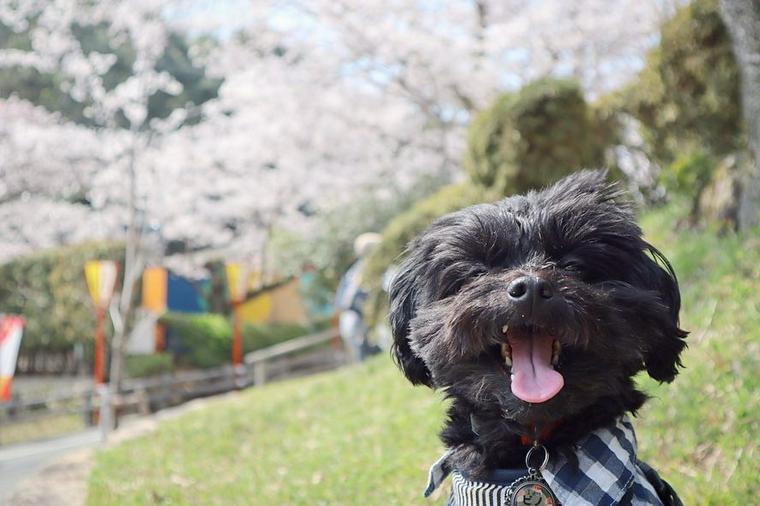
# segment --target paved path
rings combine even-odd
[[[100,432],[96,427],[79,433],[48,440],[0,447],[0,506],[68,506],[84,504],[86,493],[86,481],[93,459],[91,450],[100,445]],[[196,400],[146,416],[125,417],[118,430],[110,434],[105,448],[155,430],[161,422],[175,418],[188,411],[198,409],[226,398],[240,396],[241,392],[233,391],[228,393]]]
[[[100,440],[99,429],[95,428],[89,430],[59,438],[35,442],[12,445],[0,447],[0,504],[6,504],[18,485],[24,480],[37,474],[47,465],[59,458],[77,449],[88,448],[96,446]]]

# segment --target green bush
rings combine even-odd
[[[166,327],[171,340],[177,340],[179,352],[176,364],[191,367],[208,368],[228,363],[231,356],[231,345],[232,327],[230,319],[223,315],[208,313],[188,313],[170,312],[163,315],[158,321]],[[251,325],[245,324],[242,330],[242,341],[244,353],[276,344],[308,333],[315,328],[296,324],[261,324]]]
[[[122,263],[124,250],[122,244],[93,242],[79,245],[52,249],[10,261],[0,266],[0,312],[19,314],[23,316],[26,322],[24,336],[21,342],[21,354],[44,350],[50,352],[67,350],[76,342],[92,343],[95,330],[95,321],[93,305],[88,294],[84,273],[84,263],[89,260],[114,260]]]
[[[702,150],[698,150],[682,154],[675,159],[660,176],[660,180],[670,190],[682,193],[688,194],[701,191],[707,184],[710,180],[710,176],[717,162],[709,154]]]
[[[530,189],[545,186],[580,168],[599,167],[605,163],[605,150],[613,141],[615,132],[614,123],[604,119],[588,105],[578,84],[570,80],[544,79],[527,85],[516,94],[503,94],[491,106],[477,114],[473,119],[468,132],[468,142],[464,160],[464,168],[472,181],[487,187],[496,189],[505,195],[523,192]]]
[[[718,163],[716,159],[703,149],[697,149],[692,151],[681,154],[661,171],[658,179],[669,192],[687,196],[691,202],[691,208],[689,212],[689,223],[694,224],[700,219],[700,204],[701,196],[711,181],[712,175]]]
[[[141,355],[127,355],[125,361],[126,372],[128,377],[135,378],[158,375],[164,373],[172,372],[174,368],[172,353],[160,353]]]
[[[699,148],[719,158],[741,147],[743,134],[739,90],[739,71],[732,50],[730,37],[722,20],[717,0],[695,0],[677,10],[674,17],[661,26],[660,44],[648,54],[646,66],[638,77],[617,94],[620,108],[636,117],[645,127],[645,139],[659,164],[666,166],[686,152]]]
[[[199,314],[167,313],[159,319],[159,323],[164,325],[173,347],[178,347],[182,350],[181,355],[176,359],[178,364],[188,366],[205,368],[215,366],[230,360],[231,326],[226,316],[215,314]],[[179,347],[173,343],[179,343]]]

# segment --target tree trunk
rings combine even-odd
[[[112,321],[114,325],[114,333],[111,348],[111,359],[109,380],[110,416],[109,421],[112,425],[109,429],[113,428],[117,422],[114,402],[119,394],[124,374],[124,364],[127,340],[130,324],[134,316],[134,291],[143,269],[143,256],[141,248],[141,228],[138,222],[137,199],[136,148],[139,139],[134,138],[132,148],[130,149],[128,165],[129,193],[128,199],[129,219],[126,247],[123,283],[122,289],[116,305],[112,305],[111,311]]]
[[[760,224],[760,2],[756,0],[719,0],[722,16],[727,26],[733,42],[733,50],[740,68],[742,80],[742,104],[743,114],[747,125],[748,145],[751,156],[750,166],[743,179],[743,189],[739,205],[738,218],[740,228],[745,230]]]

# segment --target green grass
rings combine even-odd
[[[222,400],[162,425],[157,432],[98,453],[89,482],[89,504],[253,504],[356,505],[429,504],[420,497],[428,467],[442,451],[435,435],[442,422],[443,406],[437,394],[408,385],[386,357],[379,357],[364,365],[318,376],[268,386]],[[714,504],[729,505],[755,504],[760,490],[760,472],[758,447],[760,403],[760,234],[718,237],[711,232],[671,231],[679,209],[672,207],[643,216],[642,222],[650,240],[672,260],[682,284],[683,305],[682,324],[692,332],[683,360],[686,367],[672,385],[660,385],[642,376],[641,383],[653,398],[635,421],[642,456],[673,484],[686,505]],[[442,490],[432,503],[442,503],[446,490]]]
[[[289,504],[419,504],[427,467],[441,451],[435,436],[442,414],[442,406],[437,396],[426,390],[411,388],[385,357],[378,357],[367,364],[313,377],[285,382],[247,391],[238,397],[215,402],[208,408],[163,425],[158,432],[98,454],[96,466],[90,477],[89,505],[117,504],[257,504],[266,505]]]

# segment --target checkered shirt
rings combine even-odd
[[[618,420],[615,424],[592,432],[577,442],[570,457],[560,453],[551,455],[548,464],[542,471],[542,476],[561,503],[566,506],[650,505],[663,506],[655,490],[645,476],[636,457],[636,438],[630,421],[626,415]],[[428,486],[425,492],[426,498],[452,473],[452,492],[446,506],[485,506],[506,504],[507,491],[512,481],[471,481],[451,467],[449,460],[451,453],[450,449],[431,467]]]

